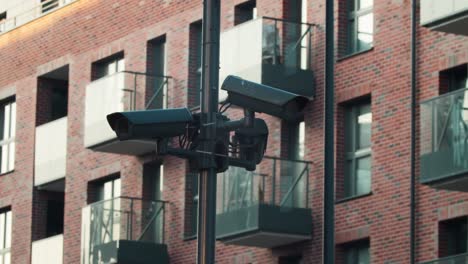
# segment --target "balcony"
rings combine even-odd
[[[119,141],[107,122],[106,116],[114,112],[166,108],[167,104],[167,90],[170,77],[162,76],[152,76],[142,73],[138,73],[125,71],[116,73],[91,82],[86,88],[84,145],[86,147],[96,151],[139,156],[156,150],[156,142],[141,140],[137,140]]]
[[[123,197],[119,197],[108,200],[98,202],[85,207],[82,212],[82,250],[81,264],[88,264],[112,263],[127,264],[162,264],[169,263],[167,247],[164,243],[164,224],[165,202],[159,201],[147,201],[135,198]]]
[[[220,84],[229,75],[235,75],[251,81],[271,86],[311,98],[315,95],[315,88],[314,75],[310,68],[312,55],[312,40],[314,25],[295,23],[273,18],[263,17],[241,24],[221,33],[220,40]],[[225,100],[227,96],[226,91],[220,90],[220,101]]]
[[[30,1],[19,4],[14,8],[6,10],[8,15],[7,19],[0,21],[0,34],[10,31],[25,24],[59,9],[74,2],[79,0],[46,0],[48,1],[43,1],[38,4],[34,3],[34,1]]]
[[[218,175],[218,197],[216,231],[217,239],[227,244],[267,248],[272,248],[310,239],[312,231],[312,218],[308,200],[309,162],[284,160],[273,158],[265,158],[257,167],[256,171],[250,172],[238,167],[231,167],[224,173]]]
[[[468,253],[464,253],[464,254],[457,255],[448,257],[446,257],[430,261],[422,263],[420,264],[464,264],[468,263]]]
[[[421,151],[420,162],[420,181],[435,188],[468,192],[468,89],[462,89],[454,92],[443,95],[421,103],[420,129],[421,133],[420,138]]]
[[[33,242],[32,245],[32,255],[31,264],[63,264],[63,234],[55,236]]]
[[[34,179],[35,186],[39,186],[57,181],[65,178],[66,174],[67,140],[67,117],[61,118],[40,126],[36,127],[35,152],[35,165],[34,169],[35,181]]]
[[[462,0],[449,0],[445,1],[437,0],[421,0],[421,25],[428,27],[433,30],[449,33],[452,33],[462,35],[468,35],[468,1]]]

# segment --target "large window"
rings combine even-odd
[[[0,211],[0,264],[10,264],[11,262],[11,258],[10,249],[11,245],[12,223],[12,215],[10,210],[6,211]]]
[[[373,0],[348,0],[348,10],[347,14],[348,16],[347,26],[348,30],[347,35],[348,35],[347,42],[347,53],[351,54],[363,51],[370,49],[373,45],[374,23],[373,4]]]
[[[145,105],[150,109],[167,108],[167,80],[162,76],[166,76],[166,36],[162,36],[148,42],[147,47],[147,72],[149,75],[147,79],[147,99]]]
[[[16,117],[16,104],[14,99],[8,99],[0,103],[0,149],[1,147],[0,156],[0,174],[8,172],[14,170],[15,156],[15,143]]]
[[[256,18],[257,14],[256,5],[256,1],[254,0],[250,0],[235,6],[235,11],[234,24],[237,25],[248,21]]]
[[[369,242],[370,241],[366,240],[365,241],[361,241],[352,243],[346,246],[344,250],[344,263],[347,264],[368,264],[370,263],[370,257]]]
[[[444,221],[439,223],[439,257],[445,257],[467,253],[468,253],[468,240],[467,217],[462,217]]]
[[[125,70],[125,63],[123,53],[120,53],[115,55],[97,62],[93,63],[92,68],[93,74],[92,79],[94,80]]]
[[[345,156],[346,161],[345,170],[345,178],[344,182],[345,196],[350,197],[367,194],[371,192],[371,132],[372,116],[370,103],[359,104],[356,104],[348,108],[345,117],[345,147],[346,151]]]

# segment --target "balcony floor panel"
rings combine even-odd
[[[217,239],[224,243],[229,244],[267,248],[272,248],[310,239],[311,235],[312,218],[310,209],[298,208],[284,208],[275,205],[261,204],[247,207],[220,214],[217,217]]]
[[[90,147],[94,151],[111,153],[118,154],[128,155],[139,156],[155,151],[157,146],[156,142],[137,140],[119,141],[118,139],[114,139],[104,143]]]

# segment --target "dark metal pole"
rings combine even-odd
[[[220,12],[220,0],[204,0],[203,21],[202,81],[201,102],[202,123],[201,124],[201,136],[203,141],[202,150],[206,152],[212,153],[214,149],[216,134],[216,122],[218,106],[219,65]],[[211,155],[204,155],[202,161],[202,169],[199,176],[199,196],[198,219],[198,249],[197,264],[215,264],[215,235],[216,205],[216,168],[214,164],[214,157]]]
[[[334,155],[334,1],[326,1],[326,20],[325,25],[326,29],[325,66],[325,109],[324,147],[324,205],[324,217],[323,226],[324,224],[323,235],[324,240],[323,249],[323,263],[328,264],[334,264],[334,251],[335,247],[334,236]]]

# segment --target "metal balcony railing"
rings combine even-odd
[[[0,22],[0,34],[11,30],[29,22],[38,18],[44,15],[54,11],[62,7],[78,0],[49,0],[41,2],[39,4],[34,6],[34,7],[26,9],[21,5],[16,8],[11,9],[6,12],[10,13],[16,14],[15,15]]]
[[[427,182],[446,179],[446,178],[468,172],[468,89],[463,89],[443,95],[421,103],[420,128],[420,136],[421,158],[420,162],[421,170],[421,182]]]
[[[265,157],[255,171],[251,172],[239,167],[235,167],[231,166],[226,172],[218,175],[218,202],[217,213],[222,213],[236,210],[253,205],[260,204],[264,204],[273,205],[281,207],[309,208],[308,196],[309,188],[309,178],[310,162],[289,160],[272,157]]]
[[[468,253],[463,253],[465,254],[462,254],[446,257],[430,261],[422,263],[420,264],[467,264],[468,262]]]
[[[82,237],[82,264],[112,263],[117,263],[117,253],[120,240],[125,240],[147,242],[158,244],[164,244],[165,208],[165,201],[151,201],[128,197],[118,197],[111,199],[97,202],[83,208]]]
[[[269,63],[274,65],[281,64],[292,67],[304,69],[309,69],[312,56],[312,40],[313,32],[315,28],[315,24],[295,22],[277,18],[269,17],[263,17],[262,58],[263,63]]]

